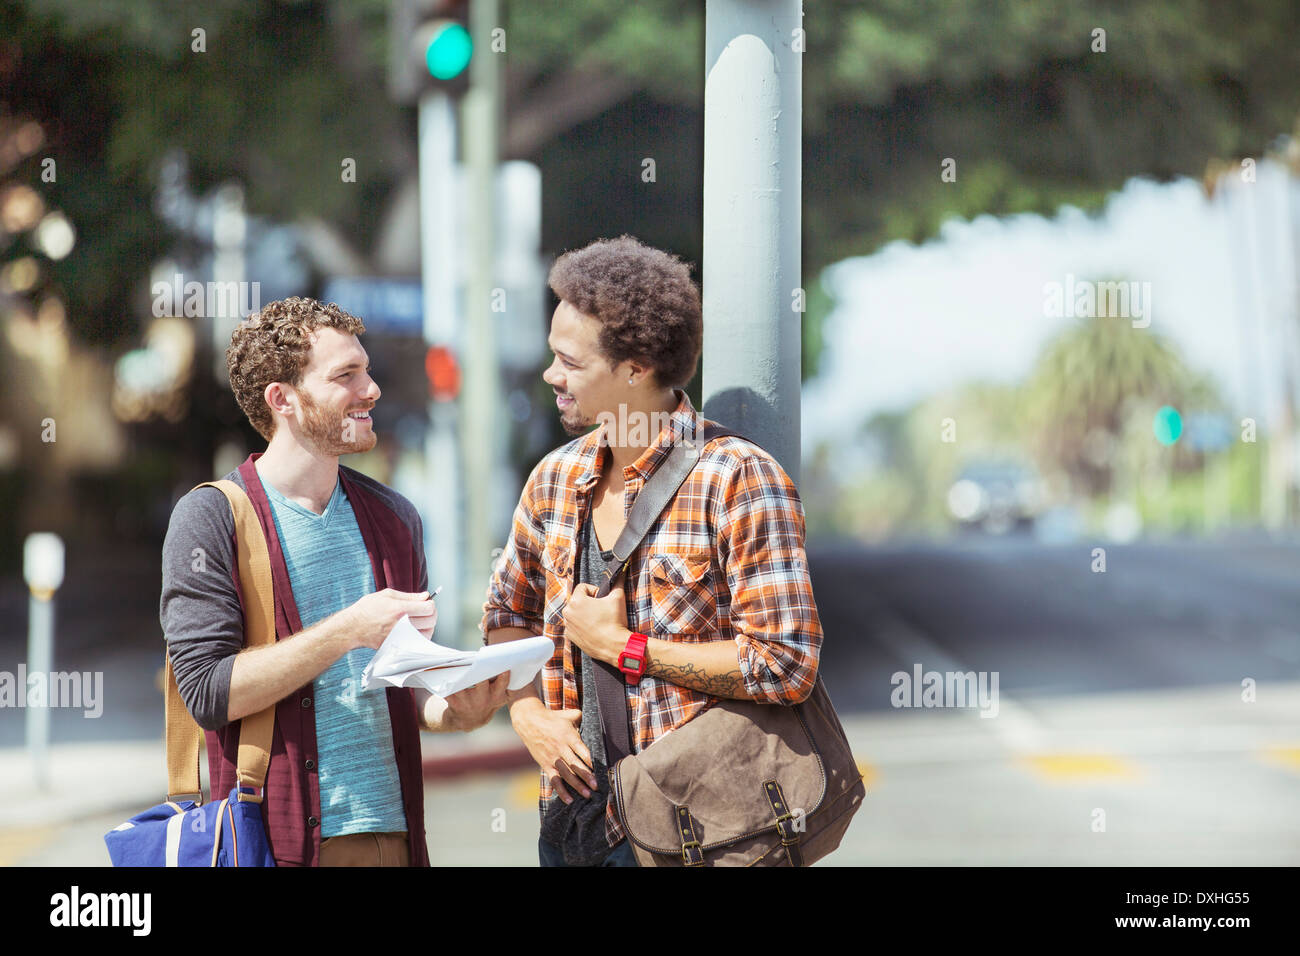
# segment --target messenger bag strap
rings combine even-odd
[[[263,531],[247,494],[235,483],[224,479],[197,485],[217,487],[227,497],[234,518],[237,559],[241,594],[244,610],[245,648],[267,645],[275,642],[273,586],[269,555]],[[168,652],[165,666],[166,688],[165,715],[168,775],[168,795],[195,794],[200,797],[199,755],[203,745],[203,731],[187,710],[180,695]],[[237,772],[238,787],[252,788],[254,792],[240,794],[240,801],[261,802],[273,737],[275,708],[274,704],[260,712],[241,719]]]
[[[781,839],[781,844],[785,849],[791,865],[795,867],[803,867],[802,855],[799,848],[798,824],[786,801],[778,780],[764,781],[764,790],[776,820],[776,828]]]
[[[702,442],[676,441],[665,459],[646,481],[633,504],[626,523],[613,548],[613,557],[602,571],[602,581],[596,597],[605,597],[613,588],[613,583],[624,570],[629,559],[697,463],[705,445],[718,438],[729,436],[744,437],[719,425],[709,425],[704,429]],[[605,742],[607,767],[612,769],[622,758],[632,753],[630,723],[624,675],[614,664],[592,659],[603,736]]]

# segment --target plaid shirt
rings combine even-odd
[[[734,640],[744,689],[754,700],[791,706],[810,695],[816,680],[822,632],[810,582],[804,547],[805,522],[801,503],[792,481],[769,453],[735,436],[710,442],[690,475],[629,560],[625,582],[628,628],[658,639],[687,643]],[[482,627],[485,634],[498,628],[519,627],[551,638],[557,650],[542,670],[542,699],[551,710],[580,709],[571,644],[564,637],[563,611],[575,584],[577,533],[589,513],[593,488],[610,459],[602,426],[546,455],[528,478],[514,516],[511,536],[491,579]],[[699,714],[719,698],[648,675],[627,688],[632,745],[636,753]],[[695,436],[709,421],[698,416],[685,394],[679,391],[680,404],[657,438],[624,474],[624,519],[642,487],[676,441]],[[625,836],[610,806],[606,832],[612,846]],[[540,804],[543,812],[553,789],[543,773]]]

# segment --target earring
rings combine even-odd
[[[633,385],[634,383],[633,378],[630,377],[629,380],[629,385]]]

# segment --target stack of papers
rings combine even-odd
[[[445,697],[509,670],[508,689],[517,690],[529,684],[556,649],[550,639],[540,636],[487,646],[473,652],[445,647],[429,640],[415,628],[408,616],[403,616],[389,634],[363,672],[363,689],[368,690],[387,684],[400,687],[422,687],[440,697]]]

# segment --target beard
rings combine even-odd
[[[336,412],[317,402],[304,389],[298,388],[298,394],[302,405],[304,438],[321,454],[332,456],[365,452],[372,449],[377,442],[372,419],[367,435],[365,424],[349,419],[345,413]]]
[[[573,407],[560,413],[560,425],[568,435],[572,437],[580,436],[590,429],[597,422],[593,419],[589,421],[580,410],[575,400]]]

